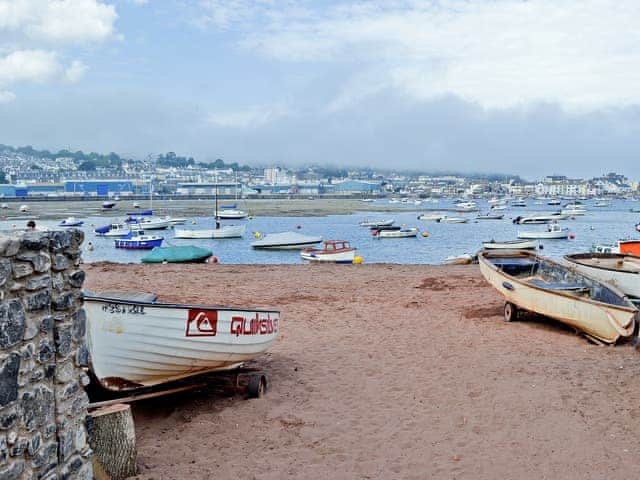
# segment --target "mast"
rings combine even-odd
[[[218,212],[218,182],[217,173],[216,171],[215,182],[215,218],[216,230],[220,229],[220,224]]]

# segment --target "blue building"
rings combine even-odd
[[[64,182],[64,192],[67,194],[102,196],[107,196],[111,194],[141,194],[148,193],[148,186],[140,185],[135,185],[132,180],[120,179],[122,180],[70,180]]]
[[[382,184],[377,182],[369,182],[357,180],[351,180],[347,180],[332,182],[333,191],[338,194],[358,194],[362,193],[367,194],[376,194],[382,192]]]

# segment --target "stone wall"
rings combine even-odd
[[[88,363],[88,353],[83,343],[87,321],[82,306],[81,289],[85,274],[79,267],[83,232],[74,229],[64,231],[12,233],[0,236],[0,479],[92,479],[91,451],[88,445],[85,423],[88,399],[83,387],[88,384],[89,378],[81,368]]]

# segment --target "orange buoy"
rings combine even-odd
[[[208,258],[208,263],[214,264],[218,263],[218,261],[217,257],[213,256],[212,256]]]
[[[574,240],[575,239],[575,235],[574,234],[570,234],[569,237],[570,240]]]

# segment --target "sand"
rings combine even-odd
[[[271,390],[263,398],[251,400],[212,393],[208,389],[134,404],[139,453],[140,479],[287,479],[556,479],[637,478],[636,446],[640,444],[640,354],[630,344],[607,347],[596,346],[558,323],[532,317],[513,323],[502,322],[502,298],[483,280],[476,266],[421,266],[399,265],[324,266],[131,265],[88,264],[86,286],[94,290],[120,288],[152,289],[166,300],[220,304],[276,306],[282,311],[281,334],[273,348],[256,362],[269,373]]]

